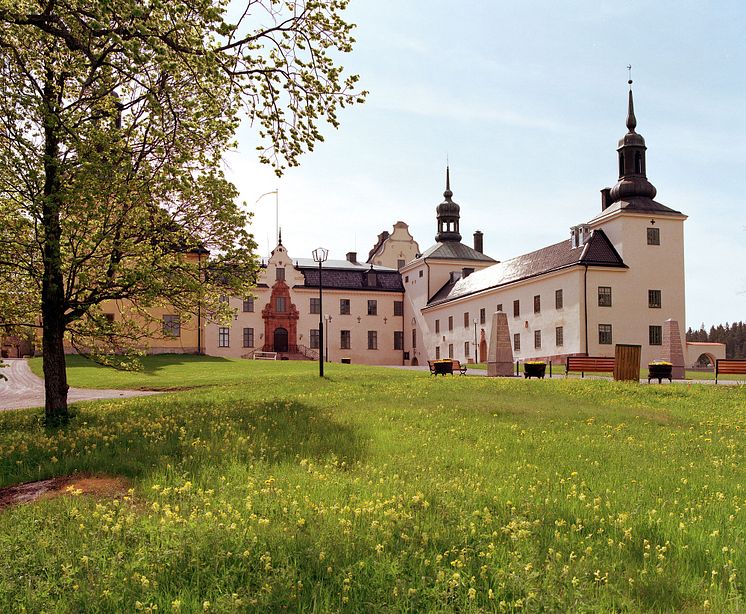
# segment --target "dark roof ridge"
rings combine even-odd
[[[621,257],[603,230],[596,228],[582,248],[572,248],[571,240],[567,239],[479,270],[464,278],[454,281],[449,280],[444,286],[435,293],[428,303],[428,307],[440,304],[512,283],[579,265],[627,268]]]

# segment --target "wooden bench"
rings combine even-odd
[[[599,357],[577,356],[568,356],[566,362],[566,377],[571,372],[581,372],[581,377],[584,377],[584,372],[613,372],[615,365],[615,357]]]
[[[452,359],[452,370],[453,372],[458,371],[461,375],[465,375],[467,370],[467,366],[460,363],[460,361],[454,359],[453,361]]]
[[[259,351],[255,351],[253,355],[253,360],[277,360],[277,352]]]
[[[716,359],[715,374],[715,383],[717,384],[719,374],[720,375],[731,374],[746,375],[746,359]]]

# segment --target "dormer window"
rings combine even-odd
[[[367,272],[366,276],[367,286],[370,287],[376,287],[377,285],[377,274],[372,268]]]

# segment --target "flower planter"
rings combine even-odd
[[[545,377],[546,363],[542,362],[526,362],[523,364],[524,372],[524,377],[527,378],[536,377],[542,379]]]
[[[441,374],[442,375],[449,374],[453,375],[453,362],[450,360],[437,360],[433,363],[434,365],[434,371],[435,375]]]
[[[648,384],[651,379],[658,379],[659,385],[663,379],[668,379],[670,383],[672,380],[672,365],[663,363],[650,363],[648,366]]]

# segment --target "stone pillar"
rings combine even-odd
[[[678,321],[669,319],[664,322],[662,334],[662,358],[667,361],[672,363],[672,379],[685,379],[685,362]]]
[[[492,326],[490,336],[488,351],[488,376],[513,376],[513,355],[507,316],[506,312],[495,312],[492,317]]]

